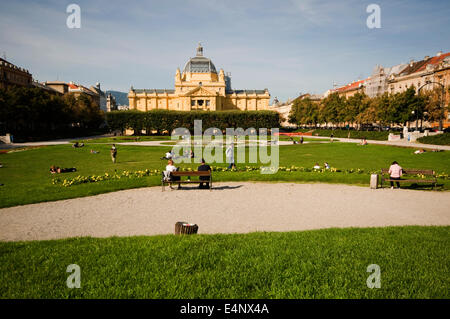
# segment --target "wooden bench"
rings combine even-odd
[[[425,183],[432,184],[434,190],[437,183],[436,174],[434,170],[428,170],[408,169],[402,169],[403,174],[402,176],[406,175],[410,175],[412,177],[404,179],[402,178],[398,180],[392,179],[389,177],[391,176],[385,177],[386,174],[389,175],[389,169],[381,169],[380,187],[383,188],[383,182],[393,182],[406,183],[404,182],[413,183]],[[414,175],[423,175],[427,177],[423,179],[419,178],[414,178],[413,174]]]
[[[170,173],[170,177],[179,177],[179,179],[174,181],[166,180],[164,178],[164,173],[163,171],[162,180],[162,191],[166,190],[165,189],[165,184],[178,184],[179,187],[181,183],[182,184],[197,183],[197,184],[204,183],[209,183],[209,189],[212,190],[212,172],[210,171],[197,171],[183,172],[175,171],[177,172],[172,172]],[[209,177],[209,179],[205,180],[184,180],[181,178],[186,176],[191,177]]]

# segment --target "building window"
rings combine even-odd
[[[206,106],[210,106],[210,100],[206,100]]]
[[[196,102],[195,100],[191,100],[191,106],[195,106],[196,105],[195,101]]]
[[[204,102],[204,100],[198,100],[198,106],[201,106],[199,107],[203,106]]]
[[[202,82],[199,82],[199,86],[202,86]]]

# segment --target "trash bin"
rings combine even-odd
[[[186,222],[177,222],[175,225],[175,235],[179,235],[186,234],[186,235],[191,234],[197,234],[198,230],[198,225],[196,224],[190,224]]]
[[[373,189],[377,189],[378,187],[378,174],[371,174],[370,183],[370,188]]]

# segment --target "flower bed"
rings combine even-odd
[[[145,169],[147,170],[131,171],[123,171],[119,174],[116,172],[113,174],[106,173],[102,175],[79,176],[72,178],[68,178],[63,180],[60,178],[56,178],[52,179],[52,184],[56,185],[60,185],[66,187],[68,187],[85,183],[92,183],[109,180],[118,180],[124,178],[141,178],[147,176],[156,176],[162,172],[159,170],[153,170]]]
[[[52,179],[52,184],[67,187],[87,183],[93,183],[110,180],[118,180],[126,178],[140,178],[150,176],[156,176],[161,174],[161,170],[153,170],[145,169],[147,170],[131,171],[123,171],[120,173],[115,172],[114,174],[106,173],[102,175],[78,176],[73,178],[61,179],[59,177]],[[353,169],[339,169],[331,167],[329,170],[324,168],[318,169],[303,167],[292,166],[288,167],[281,166],[277,171],[290,173],[291,172],[302,172],[320,174],[320,173],[359,174],[367,174],[367,175],[379,173],[379,170],[373,171],[375,170]],[[211,168],[213,172],[247,172],[260,171],[261,167],[257,166],[242,166],[231,169],[224,167],[212,166]],[[449,179],[449,174],[441,173],[436,175],[437,178],[444,179]],[[188,167],[186,168],[180,168],[180,171],[188,172],[197,170],[189,167]],[[423,175],[419,174],[415,177],[424,178],[426,177]]]

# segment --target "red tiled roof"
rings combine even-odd
[[[344,86],[338,88],[333,91],[340,92],[344,92],[353,90],[359,88],[367,79],[363,80],[361,80],[351,83],[350,83]]]
[[[450,56],[450,52],[442,54],[439,56],[435,56],[425,61],[427,62],[421,66],[416,72],[422,71],[426,69],[427,65],[434,65],[438,64],[444,59],[449,56]]]
[[[74,89],[78,89],[79,87],[71,83],[68,83],[69,88]]]

